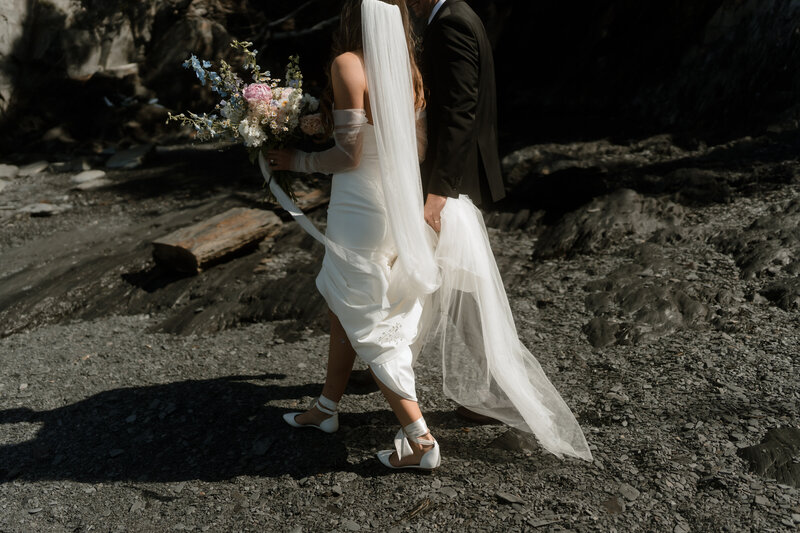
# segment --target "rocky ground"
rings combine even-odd
[[[443,466],[431,475],[385,472],[373,455],[390,444],[397,425],[379,394],[357,383],[341,404],[341,429],[337,434],[293,430],[282,422],[280,414],[306,406],[320,390],[326,354],[325,315],[313,284],[322,250],[288,220],[279,234],[250,251],[192,276],[177,275],[153,262],[151,240],[235,206],[266,207],[258,177],[240,153],[218,147],[145,147],[133,153],[56,158],[52,154],[5,162],[0,173],[0,531],[667,531],[795,531],[800,524],[800,385],[795,373],[800,347],[800,179],[796,136],[778,133],[711,146],[664,136],[632,142],[598,142],[534,146],[509,155],[504,161],[513,197],[486,216],[520,334],[580,420],[595,457],[594,463],[554,458],[528,439],[501,426],[479,425],[458,418],[442,392],[436,356],[422,358],[418,372],[420,400],[444,452]],[[310,214],[324,226],[324,208]]]

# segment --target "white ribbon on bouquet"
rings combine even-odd
[[[327,239],[309,219],[305,215],[301,209],[294,203],[288,195],[279,185],[273,176],[261,152],[259,152],[258,159],[261,172],[264,179],[272,193],[281,207],[289,213],[305,231],[315,239],[324,245],[328,244]]]

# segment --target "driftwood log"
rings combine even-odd
[[[198,273],[207,265],[216,263],[230,255],[256,244],[261,240],[277,232],[283,222],[271,211],[244,208],[240,207],[231,209],[221,214],[193,225],[178,230],[153,242],[153,256],[156,262],[179,272]]]
[[[295,193],[297,201],[296,204],[302,211],[309,211],[314,209],[329,202],[330,198],[330,190],[326,191],[322,189],[313,189],[309,191],[300,190]]]

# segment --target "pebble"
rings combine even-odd
[[[640,491],[635,488],[629,484],[623,482],[619,489],[621,494],[629,501],[633,501],[637,499],[640,495]]]
[[[498,491],[495,496],[502,502],[507,503],[524,503],[524,500],[512,494],[506,492]]]
[[[19,168],[17,166],[5,164],[0,164],[0,178],[13,178],[17,176],[19,172]]]
[[[145,157],[152,149],[152,145],[139,145],[117,153],[110,157],[106,164],[107,168],[132,169],[139,167],[143,162]]]
[[[342,521],[342,525],[346,530],[351,531],[359,531],[361,530],[361,526],[357,523],[351,520],[347,519],[346,519]]]
[[[617,497],[613,496],[602,502],[603,507],[611,514],[617,514],[621,513],[625,511],[625,506],[624,502]]]
[[[690,528],[687,524],[679,523],[674,528],[673,533],[688,533],[690,532]]]
[[[755,503],[758,505],[762,506],[766,506],[770,504],[769,500],[765,497],[761,495],[756,495],[755,498]]]
[[[99,179],[105,177],[106,172],[101,170],[87,170],[75,175],[70,178],[71,182],[78,184],[88,182]]]
[[[273,442],[269,439],[263,439],[256,441],[253,445],[253,454],[259,456],[265,455],[271,446]]]
[[[441,480],[439,479],[435,479],[432,483],[431,485],[433,489],[437,489],[441,488],[442,484]]]
[[[340,496],[343,494],[343,490],[341,486],[342,485],[336,484],[331,487],[331,491],[334,496]]]
[[[0,192],[2,192],[10,183],[10,182],[0,179]]]
[[[537,528],[556,523],[560,520],[557,519],[529,519],[527,522],[529,526],[534,527],[532,528]]]
[[[58,205],[47,203],[38,203],[36,204],[30,204],[20,209],[19,212],[24,213],[28,213],[32,216],[49,216],[60,213],[73,207],[69,204]]]
[[[49,167],[49,163],[46,161],[38,161],[19,168],[18,177],[23,177],[32,176],[40,173]]]
[[[101,178],[81,183],[75,186],[74,189],[83,191],[92,190],[108,186],[114,183],[110,179]]]
[[[120,449],[113,449],[109,451],[109,456],[113,458],[114,457],[116,457],[124,453],[124,450]]]
[[[90,170],[91,166],[85,159],[77,159],[79,160],[56,162],[50,164],[50,170],[57,173],[78,172]]]
[[[144,509],[145,505],[144,504],[141,500],[136,500],[131,506],[129,510],[130,514],[140,510]]]
[[[440,493],[451,498],[453,498],[457,497],[458,493],[457,492],[454,488],[450,487],[445,487],[440,490]]]

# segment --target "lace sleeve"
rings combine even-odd
[[[419,162],[422,163],[425,159],[428,141],[427,140],[427,115],[425,109],[420,109],[416,111],[416,132],[418,155]]]
[[[352,170],[359,165],[362,151],[363,139],[363,128],[367,121],[366,114],[364,109],[333,110],[334,126],[334,136],[335,146],[322,152],[310,152],[296,151],[293,163],[293,171],[311,173],[316,172],[330,174]]]

